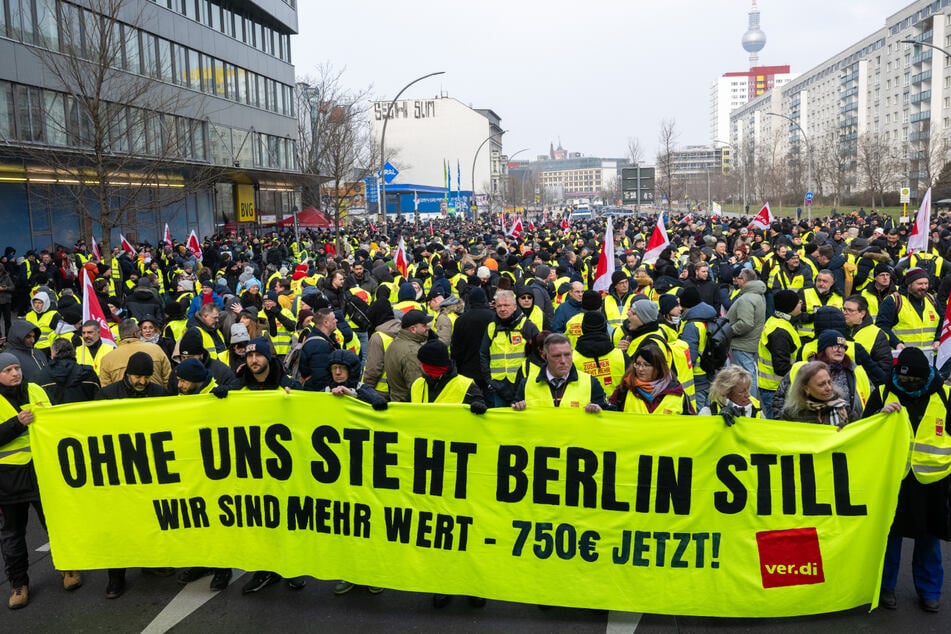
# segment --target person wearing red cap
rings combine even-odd
[[[908,346],[920,348],[928,355],[937,350],[942,320],[935,298],[929,292],[930,282],[928,274],[922,268],[913,268],[906,272],[904,281],[905,293],[896,292],[882,300],[876,320],[876,325],[888,334],[892,348],[899,351]]]

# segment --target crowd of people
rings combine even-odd
[[[82,243],[22,255],[8,247],[0,263],[0,325],[6,341],[0,364],[0,496],[2,552],[11,589],[9,608],[24,608],[29,602],[28,558],[25,537],[30,505],[44,518],[29,447],[30,403],[61,404],[94,400],[212,394],[222,399],[232,390],[311,390],[358,399],[384,411],[390,402],[457,403],[480,415],[491,409],[576,408],[592,415],[605,410],[643,414],[720,415],[730,425],[739,417],[795,421],[840,427],[872,414],[906,409],[916,430],[922,418],[948,420],[947,370],[934,362],[951,286],[951,218],[934,218],[929,250],[906,254],[908,228],[884,215],[863,212],[811,221],[778,220],[765,229],[754,228],[747,218],[666,218],[670,244],[658,257],[644,257],[656,216],[634,215],[613,219],[615,261],[605,290],[594,290],[606,221],[529,225],[529,231],[513,236],[494,222],[449,218],[425,225],[358,226],[341,232],[220,235],[207,238],[198,254],[179,244],[141,242],[134,253],[117,248],[100,261]],[[914,588],[924,611],[938,611],[942,584],[940,540],[949,538],[948,479],[911,474],[904,479],[887,550],[880,605],[894,610],[902,538],[915,538]],[[87,275],[117,346],[104,342],[100,321],[82,319],[82,281]],[[224,590],[232,579],[230,569],[189,568],[178,575],[181,584],[212,575],[211,589]],[[109,570],[106,597],[121,597],[126,587],[125,570]],[[258,571],[242,589],[256,592],[281,580],[275,572]],[[64,589],[73,591],[83,583],[78,571],[62,571]],[[341,580],[333,592],[344,594],[356,586]],[[436,594],[433,604],[441,608],[451,597]],[[304,586],[303,578],[286,580],[293,590]]]

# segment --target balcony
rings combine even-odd
[[[930,49],[925,49],[920,53],[911,57],[911,65],[917,65],[932,58],[933,51]]]
[[[910,115],[910,123],[916,123],[922,121],[930,120],[930,111],[924,111],[917,113]]]
[[[931,97],[931,90],[927,90],[911,95],[910,100],[913,105],[922,101],[929,100]]]
[[[914,85],[930,80],[932,76],[932,72],[930,70],[920,73],[911,76],[911,84]]]

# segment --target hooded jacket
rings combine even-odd
[[[730,346],[733,349],[757,354],[759,341],[766,319],[766,304],[765,300],[766,284],[759,280],[750,280],[744,287],[726,314],[731,326],[732,336]]]
[[[392,318],[392,309],[390,309],[390,319],[378,325],[373,336],[369,338],[366,351],[363,380],[371,386],[376,387],[384,371],[384,350],[382,338],[375,333],[395,338],[401,329],[401,319]]]
[[[125,306],[129,317],[135,318],[138,322],[147,316],[158,318],[162,317],[164,313],[164,306],[150,287],[136,286],[131,295],[127,297]]]
[[[96,399],[100,390],[100,383],[99,378],[91,366],[78,364],[75,360],[52,358],[46,368],[39,372],[35,382],[45,390],[53,405],[91,401]]]
[[[566,328],[567,322],[573,317],[582,311],[581,302],[570,296],[566,296],[566,300],[555,310],[551,325],[553,331],[564,333]]]
[[[682,325],[680,339],[687,343],[690,353],[692,365],[695,369],[699,367],[700,356],[703,351],[700,347],[701,333],[699,323],[703,322],[708,324],[716,319],[718,315],[716,309],[708,303],[702,302],[682,313]]]
[[[410,402],[410,388],[413,382],[423,374],[417,359],[417,353],[419,349],[429,338],[429,331],[425,334],[415,334],[408,330],[401,328],[390,345],[386,350],[384,357],[384,367],[386,372],[389,389],[390,401],[395,402]]]
[[[455,363],[459,374],[475,380],[481,389],[485,389],[480,370],[479,352],[487,327],[495,318],[495,312],[489,308],[486,302],[477,295],[474,299],[471,295],[468,308],[456,321],[454,325],[451,339],[450,352],[451,358]]]
[[[46,367],[47,362],[44,354],[35,352],[33,348],[26,346],[23,342],[24,338],[32,332],[39,338],[39,328],[24,319],[17,319],[12,322],[7,338],[7,345],[5,351],[14,354],[19,360],[23,376],[23,383],[34,382],[42,369]]]

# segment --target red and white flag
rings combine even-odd
[[[935,360],[935,367],[939,369],[951,358],[951,302],[949,302],[942,327],[939,342],[939,346]]]
[[[591,288],[596,291],[609,292],[610,290],[613,273],[615,272],[615,262],[613,228],[613,218],[609,217],[597,266],[594,283]]]
[[[193,228],[190,234],[186,245],[188,250],[196,257],[199,262],[203,260],[203,256],[200,243]]]
[[[100,249],[98,244],[94,236],[90,236],[91,238],[91,250],[92,254],[96,257],[99,262],[102,262],[102,257]]]
[[[757,227],[764,230],[769,228],[774,219],[774,217],[771,212],[768,202],[767,202],[756,215],[749,224],[749,228]]]
[[[529,223],[527,227],[528,231],[534,232],[536,229],[536,228],[533,221],[529,221]]]
[[[690,213],[688,213],[681,219],[681,223],[684,224],[690,224],[692,221],[692,217]]]
[[[521,217],[517,215],[513,221],[512,225],[507,234],[516,238],[518,238],[524,233],[524,229]]]
[[[370,231],[375,233],[377,230],[375,226],[372,222],[368,223],[368,224]]]
[[[414,212],[418,212],[419,210],[419,199],[418,192],[414,192]]]
[[[567,218],[563,218],[560,223],[560,228],[564,230],[567,230],[570,226],[569,220]]]
[[[82,301],[83,322],[93,319],[100,323],[100,336],[103,342],[108,343],[114,347],[117,345],[104,314],[94,290],[91,276],[85,275],[83,276],[83,303]]]
[[[910,234],[908,239],[907,250],[909,254],[920,251],[927,251],[929,238],[930,226],[931,188],[928,189],[923,199]]]
[[[394,264],[402,277],[406,279],[408,268],[408,260],[405,248],[405,244],[402,236],[400,236],[396,252],[394,258]]]
[[[169,227],[167,223],[165,224],[163,240],[169,247],[172,246],[172,239]]]
[[[429,230],[430,236],[433,236],[434,234],[434,229],[433,222],[432,220],[430,221]]]
[[[137,256],[137,252],[133,245],[120,233],[120,246],[122,250],[127,252],[131,258],[135,258]]]
[[[643,264],[652,264],[656,262],[662,251],[670,245],[670,242],[665,227],[662,214],[659,214],[655,228],[647,244],[647,247],[642,260]]]

